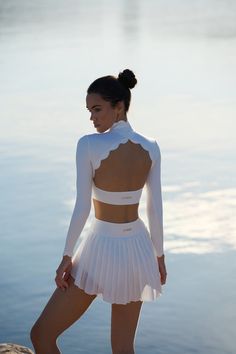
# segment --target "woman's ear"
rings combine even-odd
[[[124,101],[118,101],[116,106],[119,114],[124,112],[125,106],[124,105]]]

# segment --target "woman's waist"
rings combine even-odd
[[[111,222],[99,219],[95,217],[93,221],[93,231],[98,232],[104,235],[111,236],[130,236],[137,233],[141,231],[147,231],[146,227],[142,219],[138,218],[132,221],[126,222]]]
[[[93,200],[95,216],[98,219],[109,222],[116,223],[122,223],[131,222],[139,218],[138,210],[139,206],[139,204],[126,205],[114,205],[105,203],[95,200]]]

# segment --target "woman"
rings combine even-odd
[[[85,135],[79,139],[76,152],[77,180],[77,196],[65,244],[62,260],[56,272],[55,280],[57,287],[43,311],[31,330],[31,339],[37,354],[55,354],[60,352],[56,344],[58,336],[80,318],[97,296],[101,296],[103,300],[111,303],[111,345],[113,354],[134,353],[134,339],[142,303],[156,299],[162,292],[161,286],[166,282],[166,272],[163,249],[163,225],[160,168],[161,159],[159,146],[155,140],[134,131],[127,119],[131,96],[130,90],[136,85],[137,81],[132,71],[126,69],[117,77],[107,76],[97,79],[88,87],[86,101],[87,107],[91,114],[90,118],[98,133]],[[144,185],[146,187],[149,231],[138,215],[139,202]],[[88,232],[74,252],[76,242],[90,213],[92,196],[94,206],[95,216]]]

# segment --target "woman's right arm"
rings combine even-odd
[[[88,138],[86,135],[79,139],[77,144],[76,155],[76,168],[77,172],[76,183],[76,199],[67,235],[64,249],[63,256],[67,256],[72,257],[74,248],[78,238],[82,230],[89,215],[91,207],[92,180],[92,168],[89,151],[89,143]]]
[[[91,207],[92,179],[92,167],[90,158],[88,137],[86,135],[79,139],[77,144],[76,155],[76,199],[65,243],[63,254],[63,258],[61,262],[56,271],[56,275],[55,279],[57,286],[63,289],[67,288],[68,286],[67,280],[69,276],[72,265],[72,258],[75,245],[79,237],[89,215]]]

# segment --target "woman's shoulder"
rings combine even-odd
[[[153,137],[149,136],[137,131],[134,131],[134,132],[140,140],[145,141],[148,143],[153,144],[157,143],[156,139]]]
[[[91,155],[95,156],[99,155],[110,148],[111,145],[118,144],[119,140],[109,135],[108,132],[104,132],[106,133],[96,133],[86,134],[82,136],[78,139],[77,146],[78,149],[82,151],[87,150],[88,150]]]
[[[145,135],[142,133],[135,131],[135,134],[136,142],[141,144],[141,145],[144,149],[148,150],[153,158],[151,159],[154,159],[160,155],[160,147],[158,142],[156,138],[149,136]]]
[[[101,145],[102,146],[106,146],[115,141],[118,141],[120,137],[115,134],[111,134],[111,132],[107,131],[103,133],[93,133],[87,134],[81,137],[80,140],[82,140],[82,144],[84,142],[89,144],[89,145],[97,147]]]
[[[90,142],[98,140],[101,140],[100,135],[102,134],[96,133],[89,133],[91,134],[86,134],[78,138],[78,140],[77,144],[83,145],[87,145]]]

